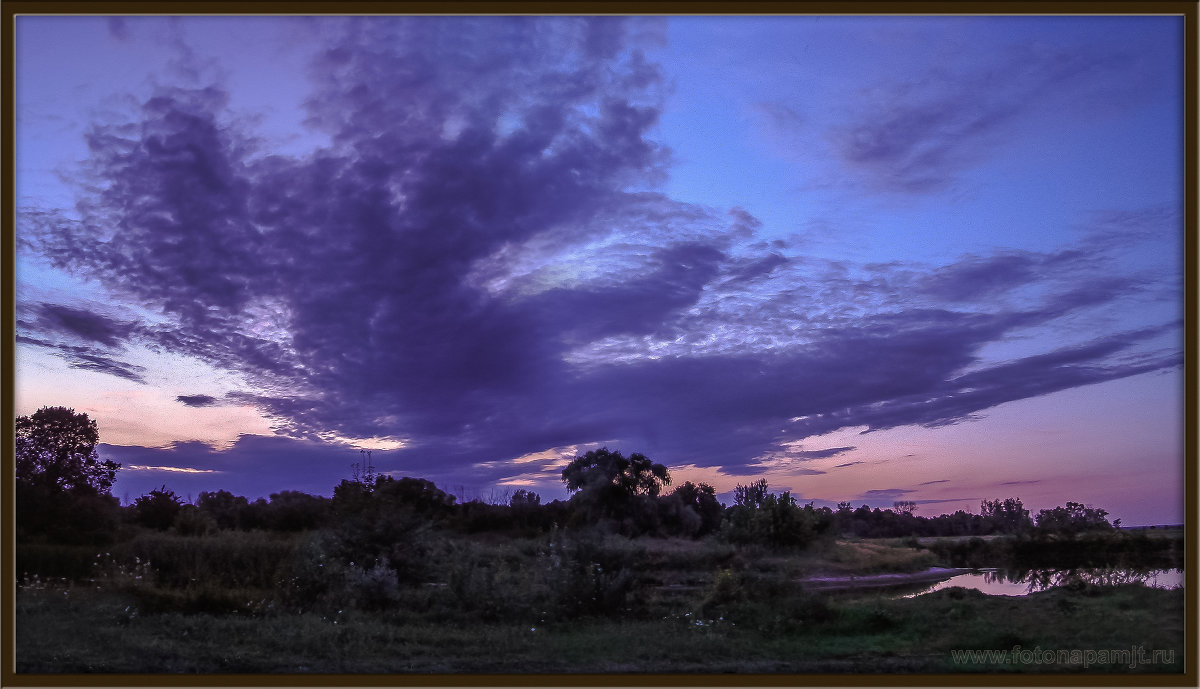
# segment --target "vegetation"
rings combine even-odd
[[[572,497],[544,503],[536,493],[517,490],[506,503],[459,502],[427,480],[364,473],[335,487],[330,498],[285,490],[254,501],[223,490],[203,493],[190,505],[164,485],[122,509],[108,494],[117,467],[96,461],[94,424],[84,415],[61,409],[18,422],[27,432],[18,463],[18,537],[18,672],[543,672],[1078,671],[1080,666],[964,665],[950,656],[955,649],[1129,647],[1177,649],[1174,661],[1134,668],[1098,663],[1090,671],[1179,672],[1182,667],[1182,592],[1151,589],[1122,580],[1064,578],[1058,588],[1019,599],[995,598],[957,588],[906,600],[891,594],[827,594],[806,590],[805,577],[922,571],[934,566],[1001,567],[1179,567],[1183,538],[1121,532],[1106,521],[1106,512],[1073,503],[1031,518],[1017,498],[984,502],[980,512],[922,518],[909,503],[889,510],[801,505],[787,492],[772,494],[765,480],[737,487],[733,506],[722,506],[711,486],[684,482],[669,493],[670,472],[641,455],[598,449],[571,461],[561,475]],[[33,494],[49,496],[52,506],[29,503]],[[87,522],[100,509],[108,520]]]
[[[26,541],[47,539],[67,543],[101,543],[111,538],[117,524],[119,503],[109,492],[119,466],[115,462],[99,460],[95,447],[99,440],[97,425],[84,414],[64,407],[45,407],[26,417],[16,419],[15,434],[17,533],[19,539]]]

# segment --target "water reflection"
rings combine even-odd
[[[1022,596],[1056,587],[1076,588],[1089,585],[1108,586],[1137,583],[1156,588],[1172,589],[1183,587],[1183,573],[1181,569],[1138,570],[1123,568],[1090,568],[1086,569],[1038,569],[1018,570],[986,569],[957,575],[931,585],[926,585],[915,591],[907,593],[902,597],[913,597],[956,586],[977,590],[988,595]]]

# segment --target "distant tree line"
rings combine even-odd
[[[22,542],[101,543],[117,538],[120,529],[141,528],[197,536],[225,530],[284,532],[329,530],[348,556],[391,562],[411,561],[414,554],[397,552],[419,541],[415,535],[438,528],[469,534],[488,532],[533,535],[558,529],[586,527],[631,537],[658,536],[723,539],[728,542],[778,548],[803,548],[819,540],[840,537],[980,536],[1006,534],[1028,537],[1065,537],[1115,529],[1105,511],[1072,502],[1031,515],[1018,498],[982,501],[979,514],[963,511],[931,517],[917,516],[914,502],[897,502],[890,510],[842,503],[835,509],[800,503],[789,492],[771,493],[765,479],[736,487],[733,506],[720,503],[712,485],[687,481],[667,492],[673,480],[667,468],[637,452],[628,456],[605,447],[576,457],[561,472],[570,498],[543,503],[539,494],[518,489],[504,505],[476,500],[460,502],[425,479],[374,475],[342,481],[329,497],[284,490],[252,501],[224,490],[201,493],[191,505],[165,486],[149,492],[123,508],[110,492],[119,464],[98,459],[95,447],[99,440],[96,424],[84,414],[62,407],[47,407],[16,421],[16,496],[18,540]]]

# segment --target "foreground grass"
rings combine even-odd
[[[485,623],[462,618],[437,618],[396,609],[375,612],[196,614],[138,612],[135,601],[120,593],[81,586],[65,585],[20,590],[17,599],[17,673],[580,673],[1037,672],[1079,672],[1080,665],[956,664],[949,651],[960,649],[1126,649],[1137,646],[1174,651],[1174,663],[1133,667],[1118,663],[1088,667],[1089,672],[1182,672],[1183,663],[1184,593],[1131,586],[1050,591],[1020,598],[990,597],[963,589],[951,589],[913,599],[891,599],[880,596],[833,600],[802,593],[779,602],[746,596],[721,606],[703,605],[697,598],[663,606],[655,618],[583,618],[546,624],[535,619]]]

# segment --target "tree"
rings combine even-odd
[[[704,483],[697,485],[687,481],[676,489],[672,494],[678,498],[682,504],[692,509],[700,518],[700,523],[696,535],[700,536],[717,531],[721,525],[724,509],[716,497],[715,490],[712,486]]]
[[[236,496],[225,490],[219,490],[215,492],[200,492],[195,505],[199,510],[213,518],[219,529],[244,528],[245,517],[249,503],[247,498],[243,496]]]
[[[85,414],[63,407],[44,407],[30,416],[17,417],[15,427],[16,488],[15,492],[17,539],[23,542],[43,538],[64,543],[101,543],[111,539],[119,521],[119,503],[109,492],[120,464],[100,460],[95,448],[99,440],[98,425]]]
[[[1105,531],[1115,528],[1107,519],[1107,510],[1089,507],[1079,503],[1068,501],[1066,505],[1040,511],[1037,516],[1037,527],[1042,531],[1072,536],[1079,533],[1098,530]]]
[[[912,516],[917,511],[918,507],[917,503],[914,501],[896,501],[893,505],[893,511],[898,515]]]
[[[265,513],[266,527],[276,531],[299,531],[315,529],[326,523],[332,501],[322,496],[315,496],[299,491],[284,490],[277,493],[272,493]]]
[[[803,547],[829,531],[832,521],[832,510],[818,510],[810,503],[802,507],[797,504],[789,490],[777,495],[768,492],[768,484],[764,478],[748,486],[738,485],[735,490],[735,505],[726,511],[722,532],[725,538],[734,543],[755,543],[776,547]]]
[[[735,506],[756,509],[763,505],[768,495],[768,483],[766,479],[761,479],[749,485],[744,485],[738,484],[735,488],[735,495],[734,500]]]
[[[540,505],[541,499],[540,495],[535,492],[522,489],[518,489],[512,495],[509,502],[509,506],[513,508],[524,509],[530,509]]]
[[[1029,530],[1033,524],[1028,510],[1024,508],[1023,504],[1019,498],[1008,498],[1003,500],[982,500],[981,505],[981,515],[985,518],[991,520],[996,529],[1004,533],[1023,533]]]
[[[562,470],[562,480],[573,495],[572,501],[588,519],[594,521],[601,518],[615,518],[626,520],[635,516],[635,504],[650,510],[654,504],[643,504],[635,499],[642,497],[651,499],[658,496],[663,486],[671,484],[667,466],[653,462],[640,453],[634,453],[627,458],[617,451],[601,448],[577,457]]]
[[[18,417],[16,421],[16,464],[18,484],[42,489],[53,493],[70,492],[80,495],[108,494],[120,465],[110,460],[100,461],[95,447],[99,441],[98,425],[84,413],[77,413],[67,407],[43,407],[30,416]]]
[[[670,485],[670,475],[666,466],[652,462],[641,453],[634,453],[628,459],[619,452],[601,448],[577,457],[562,471],[562,479],[570,492],[611,486],[627,496],[643,494],[657,497],[664,485]]]
[[[137,499],[132,507],[134,521],[149,528],[165,531],[173,525],[183,506],[182,499],[164,485],[159,489],[155,489]]]

